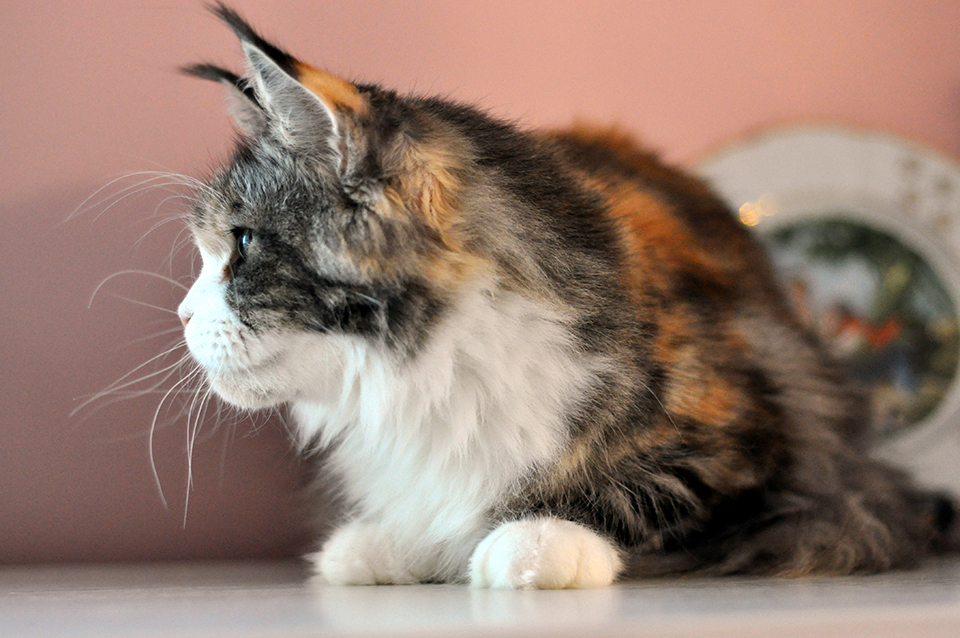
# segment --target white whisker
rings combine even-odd
[[[178,314],[176,310],[148,303],[143,301],[128,297],[112,293],[109,293],[112,297],[138,305],[160,311],[166,313],[176,315]]]
[[[155,177],[144,181],[124,188],[92,204],[89,204],[89,209],[100,209],[94,218],[95,220],[99,219],[114,207],[125,201],[148,191],[165,188],[173,186],[183,186],[179,182],[167,180],[168,181],[159,181],[161,177]],[[186,195],[180,194],[182,196],[187,197]]]
[[[106,277],[97,285],[88,302],[88,308],[91,308],[97,295],[104,285],[113,279],[119,276],[131,274],[142,275],[157,278],[173,285],[181,289],[186,292],[190,289],[185,285],[171,278],[150,271],[133,269],[129,269],[116,272]]]
[[[170,223],[177,222],[183,224],[184,228],[180,231],[181,235],[183,231],[189,229],[186,223],[188,216],[185,214],[179,214],[177,215],[170,215],[157,222],[146,231],[144,233],[141,237],[134,242],[134,246],[139,246],[154,232]],[[167,201],[172,198],[166,198],[161,204]]]
[[[196,425],[192,425],[192,420],[197,418],[196,409],[196,405],[199,398],[199,393],[194,395],[187,410],[186,427],[186,452],[187,476],[185,490],[182,526],[185,530],[188,514],[190,497],[193,487],[193,458],[194,440]]]
[[[122,175],[111,180],[97,189],[81,202],[66,218],[64,222],[70,222],[79,214],[85,211],[96,209],[106,205],[98,214],[98,218],[114,206],[129,197],[151,189],[176,186],[188,189],[192,194],[175,193],[172,197],[183,197],[191,200],[195,199],[194,195],[200,192],[211,193],[210,187],[194,177],[170,171],[138,171]],[[93,200],[114,186],[124,181],[137,178],[143,178],[130,185],[119,189],[94,202]]]
[[[97,189],[81,202],[67,217],[64,221],[69,222],[82,211],[97,207],[99,204],[89,205],[92,200],[115,184],[131,178],[139,176],[143,174],[142,172],[135,172],[122,175],[111,180]],[[110,196],[100,201],[101,202],[108,201]],[[119,192],[123,192],[131,187],[127,187]],[[143,182],[138,182],[137,185],[141,184]]]
[[[165,497],[157,469],[154,452],[154,439],[158,418],[165,403],[170,396],[177,391],[180,387],[196,377],[200,372],[200,368],[196,368],[194,371],[178,380],[166,393],[161,400],[156,409],[149,429],[148,444],[148,450],[151,472],[162,502],[165,509],[169,510],[169,506]]]
[[[200,393],[195,394],[191,403],[190,411],[187,418],[187,470],[188,476],[184,503],[183,528],[186,527],[190,496],[193,486],[193,456],[198,435],[201,425],[205,422],[209,403],[213,396],[213,389],[208,386],[199,401],[199,408],[195,409]],[[191,429],[191,412],[193,416],[193,424]]]
[[[140,343],[148,341],[172,334],[182,332],[182,327],[178,324],[177,326],[152,334],[132,340],[126,343],[126,346],[134,345]]]
[[[140,159],[151,164],[161,169],[153,172],[166,174],[172,178],[176,178],[182,180],[185,185],[201,190],[212,192],[216,192],[202,180],[194,176],[176,172],[169,167],[153,160],[141,158]]]
[[[176,362],[167,366],[134,379],[128,380],[133,374],[154,362],[168,356],[178,349],[184,347],[185,341],[179,340],[174,346],[152,357],[115,381],[105,389],[90,396],[70,413],[71,417],[92,403],[123,389],[136,385],[169,371],[169,375],[160,381],[166,380],[189,356],[184,355]]]
[[[177,340],[118,378],[101,391],[77,399],[79,404],[71,413],[71,417],[91,408],[90,416],[117,402],[148,396],[159,396],[146,430],[136,436],[146,436],[150,471],[163,507],[169,510],[156,459],[156,437],[160,428],[185,418],[187,464],[186,491],[183,508],[183,527],[187,522],[191,493],[194,487],[194,458],[196,444],[218,428],[226,413],[211,387],[206,383],[203,369],[194,362],[186,348],[181,325],[160,324],[162,329],[129,342],[127,346],[173,335],[181,335]],[[133,245],[143,245],[151,235],[173,223],[182,224],[159,271],[128,269],[110,274],[98,283],[89,297],[88,308],[92,308],[97,298],[109,283],[122,276],[143,276],[165,282],[184,292],[190,289],[175,274],[174,264],[182,262],[181,252],[191,245],[189,213],[181,210],[184,202],[195,202],[198,196],[219,196],[200,179],[167,170],[148,170],[125,174],[109,181],[85,198],[65,219],[72,222],[78,215],[94,212],[96,220],[118,205],[135,197],[150,196],[151,202],[157,201],[149,227]],[[159,313],[169,318],[178,314],[176,309],[125,295],[109,293],[113,297]],[[218,422],[211,428],[205,428],[209,416]],[[195,255],[190,268],[196,269]],[[159,189],[160,197],[152,196]]]

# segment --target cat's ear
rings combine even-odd
[[[229,71],[210,64],[197,64],[180,69],[185,74],[221,83],[229,90],[229,110],[231,115],[243,131],[250,135],[257,135],[265,129],[267,122],[265,111],[256,96],[253,89],[246,80]]]
[[[342,157],[347,135],[347,120],[363,113],[367,106],[356,86],[342,79],[301,62],[263,39],[233,10],[219,3],[212,10],[231,27],[240,40],[251,71],[251,83],[256,101],[267,115],[268,124],[290,145],[301,150]]]

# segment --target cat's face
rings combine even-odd
[[[225,83],[232,89],[235,116],[245,134],[233,161],[198,194],[191,225],[203,262],[202,272],[179,308],[189,349],[220,396],[241,407],[258,408],[298,399],[317,401],[333,400],[341,391],[342,368],[357,348],[376,348],[399,358],[415,351],[461,281],[481,265],[467,254],[457,237],[452,210],[459,182],[457,146],[433,123],[410,116],[411,105],[373,88],[362,89],[297,61],[264,42],[234,15],[223,9],[225,18],[240,35],[252,74],[249,81],[212,66],[195,66],[188,72]]]
[[[342,242],[325,238],[332,234],[319,220],[337,218],[343,210],[323,193],[336,191],[323,187],[322,180],[303,184],[307,174],[298,174],[289,159],[285,168],[258,159],[250,151],[241,154],[233,166],[214,179],[197,201],[191,226],[203,261],[202,271],[179,308],[188,346],[196,361],[203,367],[214,389],[229,402],[248,408],[264,407],[293,399],[306,388],[324,388],[323,377],[336,378],[337,352],[345,335],[377,332],[376,299],[364,292],[372,287],[344,254]],[[323,362],[323,366],[312,366],[310,362]]]

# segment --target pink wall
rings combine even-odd
[[[88,309],[87,301],[101,279],[126,268],[161,272],[189,281],[190,250],[167,262],[182,227],[175,221],[148,233],[158,222],[182,213],[184,204],[164,190],[150,191],[109,206],[97,197],[69,222],[65,218],[89,195],[113,177],[134,171],[170,170],[197,175],[226,154],[231,132],[217,87],[176,75],[173,68],[205,59],[239,65],[238,47],[230,35],[193,0],[146,0],[139,2],[49,0],[6,4],[0,26],[3,85],[0,100],[0,345],[0,562],[290,554],[304,541],[303,518],[292,495],[301,474],[277,419],[258,418],[255,423],[227,414],[205,421],[192,454],[193,487],[185,526],[183,518],[188,464],[186,420],[162,412],[153,439],[155,465],[170,508],[163,508],[151,470],[147,436],[160,396],[153,394],[69,416],[79,397],[97,391],[160,351],[176,333],[141,342],[139,338],[177,327],[175,315],[120,299],[126,297],[173,309],[181,293],[173,286],[143,275],[123,275],[109,281]],[[801,120],[840,122],[904,134],[960,156],[960,4],[928,1],[772,2],[521,2],[237,0],[235,4],[257,25],[303,58],[350,77],[469,100],[531,125],[562,124],[576,116],[625,124],[674,161],[688,162],[738,135],[772,123]],[[116,199],[132,179],[104,191]]]

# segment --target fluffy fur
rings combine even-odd
[[[234,158],[198,195],[192,225],[204,268],[180,308],[188,346],[221,398],[249,410],[289,403],[305,455],[324,447],[352,506],[350,519],[312,557],[323,580],[339,584],[468,581],[479,587],[600,587],[620,577],[669,572],[797,574],[873,571],[916,564],[935,540],[934,499],[917,491],[899,474],[863,454],[864,406],[844,375],[788,311],[764,255],[717,197],[701,183],[658,162],[618,132],[585,130],[529,133],[447,100],[400,96],[379,86],[356,85],[296,60],[262,38],[234,12],[219,4],[214,10],[238,34],[249,65],[247,78],[210,65],[191,66],[187,72],[229,86],[234,114],[243,134]]]

